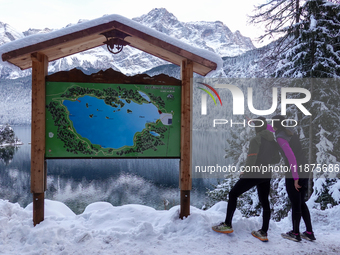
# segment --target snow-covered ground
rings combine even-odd
[[[115,207],[105,202],[97,202],[89,205],[81,215],[75,215],[65,204],[55,201],[45,200],[45,220],[34,228],[32,222],[32,203],[25,208],[0,199],[0,254],[49,254],[80,254],[84,255],[91,254],[158,254],[276,254],[340,254],[340,205],[324,211],[312,209],[311,213],[314,230],[317,239],[314,243],[304,240],[298,243],[281,238],[280,233],[291,229],[290,215],[279,222],[270,221],[269,242],[264,243],[253,237],[249,232],[259,229],[261,224],[261,217],[244,218],[237,209],[233,221],[234,233],[228,235],[216,233],[211,230],[211,226],[224,220],[227,204],[226,202],[219,202],[206,211],[191,206],[191,215],[183,220],[179,219],[179,205],[167,210],[158,210],[141,205],[127,205]],[[303,222],[300,230],[304,230]]]

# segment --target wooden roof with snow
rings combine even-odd
[[[103,45],[107,39],[103,34],[110,35],[110,42],[115,42],[119,39],[133,47],[175,64],[181,66],[181,136],[180,177],[181,203],[180,218],[187,217],[190,213],[191,167],[192,169],[191,154],[192,108],[191,110],[192,95],[191,80],[194,72],[204,76],[213,70],[219,70],[222,66],[222,59],[217,55],[209,51],[196,48],[174,38],[165,35],[131,20],[118,15],[109,15],[101,18],[71,26],[45,34],[38,34],[20,39],[0,46],[0,54],[3,60],[11,63],[23,69],[32,68],[32,101],[31,154],[31,191],[33,195],[33,220],[34,226],[44,220],[44,193],[47,189],[46,176],[47,172],[45,163],[46,139],[46,109],[45,82],[47,74],[48,62]],[[110,70],[105,73],[110,76]]]
[[[31,54],[37,52],[41,53],[47,56],[49,61],[55,60],[96,47],[103,45],[107,38],[102,34],[111,31],[115,31],[123,32],[126,37],[122,39],[133,47],[177,65],[181,65],[182,61],[186,59],[193,61],[193,71],[204,76],[213,70],[220,68],[222,64],[220,56],[206,50],[196,48],[174,38],[142,25],[136,22],[119,15],[113,14],[90,21],[85,22],[44,34],[38,34],[20,39],[6,44],[0,47],[0,55],[2,52],[2,60],[12,63],[22,69],[32,68],[32,61]]]

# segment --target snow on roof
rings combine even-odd
[[[0,46],[0,55],[15,50],[39,43],[45,41],[60,37],[69,34],[80,31],[99,25],[115,21],[119,22],[140,31],[150,35],[158,39],[166,42],[180,48],[213,62],[217,64],[216,71],[223,67],[223,63],[222,58],[218,55],[210,51],[192,46],[184,42],[157,31],[153,29],[140,24],[132,20],[117,14],[111,14],[113,15],[108,15],[92,20],[77,24],[47,33],[43,34],[37,34],[33,35],[10,42]]]

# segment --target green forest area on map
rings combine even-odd
[[[156,157],[163,158],[180,156],[181,86],[161,85],[117,84],[89,83],[54,82],[46,82],[46,158],[90,158],[143,157]]]

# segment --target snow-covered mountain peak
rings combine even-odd
[[[134,20],[146,26],[157,30],[158,31],[186,42],[196,47],[212,51],[222,56],[234,56],[239,55],[249,50],[255,49],[250,38],[245,37],[238,31],[234,33],[224,24],[220,21],[209,22],[205,21],[181,22],[171,13],[164,8],[155,8],[149,12],[149,13],[133,19]]]
[[[134,18],[132,19],[144,25],[147,24],[151,24],[160,23],[167,24],[170,26],[171,26],[179,22],[177,18],[171,13],[169,12],[164,8],[154,8],[148,13],[136,18]]]
[[[52,32],[53,30],[48,28],[42,29],[34,29],[30,28],[29,30],[23,32],[24,35],[27,36],[33,35],[36,34],[40,34]]]
[[[15,29],[8,24],[0,21],[0,45],[4,44],[5,43],[13,41],[24,37],[23,33],[20,32]]]
[[[185,22],[181,22],[171,13],[164,8],[155,8],[148,13],[139,17],[133,18],[133,20],[143,25],[180,40],[193,46],[199,48],[214,52],[223,57],[233,57],[255,48],[250,39],[246,37],[242,36],[240,32],[231,32],[229,28],[220,21],[209,22],[205,21]],[[57,72],[63,70],[69,70],[75,68],[79,68],[91,72],[111,68],[127,75],[132,75],[150,70],[161,65],[169,64],[168,62],[131,47],[125,47],[121,54],[113,55],[107,51],[106,47],[102,46],[54,61],[49,64],[49,72]],[[0,61],[0,79],[11,79],[29,75],[30,70],[21,71],[17,68],[9,64]],[[4,24],[0,28],[0,35],[7,39],[0,44],[12,41],[10,38],[17,39],[21,37],[39,33],[45,33],[53,30],[47,29],[30,29],[23,33],[10,33],[4,30]],[[88,21],[81,18],[78,23]],[[67,27],[73,25],[68,23]]]

